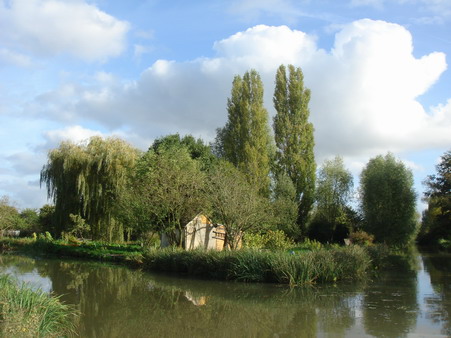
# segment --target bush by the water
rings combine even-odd
[[[35,291],[25,284],[17,285],[15,281],[8,275],[0,276],[0,337],[59,337],[74,333],[74,322],[75,310],[64,304],[62,304],[58,298],[51,296],[39,290]]]
[[[294,246],[294,241],[286,235],[283,231],[279,230],[274,231],[270,230],[265,233],[246,233],[244,237],[244,246],[247,248],[258,249],[262,249],[283,250],[288,249]]]
[[[374,235],[368,234],[367,232],[363,231],[359,230],[361,231],[357,231],[350,233],[349,238],[351,241],[351,243],[361,245],[372,245],[374,240]]]
[[[147,269],[182,273],[197,277],[250,282],[270,282],[296,285],[329,282],[346,279],[361,279],[371,267],[371,259],[367,249],[357,246],[326,249],[321,249],[309,252],[261,251],[251,249],[236,251],[203,251],[199,250],[189,251],[169,248],[164,250],[150,250],[144,254],[144,265]]]

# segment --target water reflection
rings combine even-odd
[[[422,257],[425,270],[427,271],[430,277],[430,281],[435,292],[424,296],[424,301],[428,309],[428,319],[431,319],[435,323],[439,324],[443,323],[442,333],[451,337],[451,255],[447,254],[430,254]]]
[[[367,333],[379,337],[405,337],[416,325],[418,309],[417,294],[417,282],[418,254],[415,252],[397,256],[390,257],[390,265],[382,271],[376,282],[372,286],[366,290],[364,298],[364,324]]]
[[[328,336],[339,337],[369,335],[380,337],[400,337],[416,332],[419,304],[416,271],[419,265],[418,258],[402,257],[395,260],[392,270],[384,271],[376,281],[366,283],[289,289],[283,286],[195,280],[132,270],[123,267],[84,262],[35,259],[16,256],[0,256],[0,273],[13,271],[17,275],[31,273],[39,275],[41,279],[51,281],[52,291],[61,296],[64,301],[76,305],[81,314],[78,324],[80,337],[170,337],[174,336],[213,337],[305,337]],[[429,257],[422,259],[436,291],[426,299],[430,324],[427,332],[449,334],[450,294],[449,275],[440,270],[443,263]],[[433,331],[434,322],[445,323]]]

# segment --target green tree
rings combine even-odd
[[[20,213],[20,217],[22,220],[23,226],[22,224],[22,229],[27,232],[31,234],[33,232],[40,232],[39,220],[39,216],[37,211],[36,209],[28,208],[24,208]]]
[[[349,233],[349,229],[347,215],[348,203],[352,196],[353,179],[351,173],[345,169],[342,158],[338,156],[331,160],[326,160],[320,168],[317,181],[316,196],[316,207],[314,219],[311,226],[319,226],[328,233],[323,235],[327,238],[321,238],[329,241],[340,240]],[[309,229],[310,234],[316,229]],[[340,234],[336,233],[339,229]]]
[[[8,196],[2,196],[0,199],[0,238],[3,234],[3,230],[16,230],[21,229],[23,225],[23,221],[20,216],[20,213],[10,200]]]
[[[56,149],[50,151],[47,164],[43,168],[41,172],[41,184],[46,183],[48,196],[53,199],[55,206],[55,212],[56,236],[71,226],[70,214],[79,215],[86,220],[91,227],[91,238],[112,241],[121,241],[123,237],[123,229],[122,224],[118,222],[115,214],[118,198],[126,187],[128,170],[134,166],[138,155],[136,150],[125,142],[117,138],[110,138],[92,137],[87,145],[64,142]]]
[[[200,163],[192,158],[187,146],[171,146],[169,147],[159,147],[158,152],[151,148],[139,161],[136,173],[132,180],[132,197],[129,203],[133,203],[139,215],[144,215],[143,219],[134,221],[139,224],[141,231],[156,231],[166,234],[173,245],[182,246],[181,236],[184,226],[199,213],[206,210],[206,197],[203,190],[204,180],[204,175],[200,168]]]
[[[39,220],[38,218],[39,225],[39,229],[44,232],[47,231],[54,233],[56,233],[55,225],[54,220],[55,208],[54,206],[49,204],[44,204],[39,210]]]
[[[296,190],[290,178],[286,174],[282,173],[276,177],[273,192],[273,198],[272,205],[274,224],[277,229],[281,230],[292,239],[299,237],[299,228],[296,223],[298,212],[298,204],[296,198]]]
[[[243,173],[227,162],[223,161],[210,170],[208,175],[207,192],[212,210],[212,215],[211,219],[219,223],[223,224],[226,229],[226,248],[228,244],[232,250],[237,248],[245,231],[252,229],[256,229],[262,226],[268,220],[268,200],[260,195],[256,187],[251,185]]]
[[[423,216],[422,228],[420,234],[422,240],[430,242],[435,241],[441,238],[446,239],[451,239],[451,150],[447,150],[441,158],[440,162],[436,167],[437,174],[429,175],[424,184],[426,185],[427,189],[425,193],[425,199],[428,203],[428,207]]]
[[[232,87],[231,96],[228,100],[227,106],[228,114],[228,120],[224,128],[219,130],[218,135],[221,139],[216,141],[224,147],[222,151],[216,150],[216,153],[222,153],[224,158],[233,164],[244,173],[251,185],[258,187],[260,193],[265,196],[269,196],[269,191],[270,179],[269,175],[270,169],[270,159],[271,139],[268,124],[268,113],[263,104],[263,85],[260,76],[254,69],[245,73],[243,77],[239,76],[235,76]]]
[[[417,232],[416,211],[415,213],[416,201],[416,194],[413,188],[413,176],[411,171],[400,161],[396,160],[394,156],[389,153],[385,157],[380,155],[371,159],[361,173],[360,180],[361,207],[364,217],[364,230],[369,233],[375,235],[376,241],[397,245],[405,245],[411,242],[415,237]]]
[[[273,101],[276,112],[273,125],[275,138],[276,150],[275,158],[277,171],[285,173],[290,177],[296,189],[296,197],[298,201],[298,217],[297,222],[301,230],[305,230],[305,226],[314,201],[316,163],[314,157],[314,129],[312,124],[308,121],[310,112],[308,106],[310,98],[310,90],[304,87],[303,74],[300,68],[296,68],[290,64],[288,67],[288,76],[286,66],[282,65],[277,70],[275,82],[275,89]]]
[[[158,153],[164,149],[176,147],[185,147],[188,151],[192,159],[198,160],[201,166],[201,169],[205,169],[211,166],[216,159],[212,152],[211,147],[203,142],[200,138],[196,139],[191,135],[186,135],[182,138],[178,133],[169,135],[156,139],[153,143],[151,147],[154,151]]]

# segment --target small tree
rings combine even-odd
[[[38,213],[35,209],[29,208],[25,208],[27,209],[23,209],[20,213],[20,217],[22,220],[22,227],[21,229],[30,234],[33,232],[40,232],[41,230],[39,224],[39,217]]]
[[[137,208],[139,215],[147,215],[144,219],[148,224],[141,224],[141,232],[154,230],[167,235],[172,245],[182,246],[181,236],[183,228],[194,216],[206,209],[206,198],[203,190],[204,180],[204,175],[200,169],[200,163],[192,158],[188,150],[185,146],[178,145],[159,148],[158,153],[151,148],[139,161],[136,174],[132,181],[133,189],[128,203]]]
[[[255,186],[250,185],[243,173],[238,170],[232,165],[224,161],[222,161],[209,172],[208,177],[207,191],[212,210],[212,219],[224,225],[226,232],[226,247],[230,246],[232,250],[237,249],[244,232],[251,229],[255,229],[262,225],[267,219],[268,205],[267,199],[261,196]]]
[[[3,234],[3,230],[14,230],[21,229],[23,225],[23,221],[20,216],[20,214],[16,207],[14,207],[8,196],[2,196],[0,199],[0,238]]]
[[[340,240],[349,233],[347,217],[347,205],[351,198],[352,194],[353,180],[352,175],[349,171],[345,169],[342,158],[338,156],[331,160],[326,160],[319,170],[316,192],[316,207],[314,219],[308,233],[315,233],[314,227],[318,227],[322,229],[324,238],[317,238],[323,240],[332,241]],[[341,235],[337,233],[338,227],[342,228]]]
[[[424,212],[423,217],[422,228],[420,234],[423,240],[430,241],[437,240],[441,238],[446,239],[451,239],[451,150],[447,150],[441,158],[440,162],[436,167],[437,173],[433,175],[429,175],[424,184],[426,185],[427,189],[425,193],[425,199],[428,204],[428,209]]]
[[[412,241],[415,237],[417,232],[417,226],[415,209],[416,205],[416,194],[413,188],[413,176],[411,171],[400,161],[396,160],[394,156],[389,153],[385,157],[380,155],[370,160],[362,172],[360,177],[361,185],[360,189],[361,199],[361,206],[364,217],[364,230],[369,233],[374,235],[376,241],[397,245],[405,245]]]

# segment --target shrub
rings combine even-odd
[[[244,237],[244,241],[245,247],[255,249],[285,250],[294,246],[294,241],[286,235],[283,231],[279,230],[274,231],[270,230],[264,234],[258,234],[246,233]]]
[[[361,231],[356,231],[351,233],[349,237],[350,239],[352,244],[362,245],[369,246],[373,244],[374,239],[374,235],[372,235],[360,230]]]
[[[297,250],[312,251],[319,250],[323,248],[323,244],[320,242],[315,240],[307,239],[297,245],[295,249]]]

